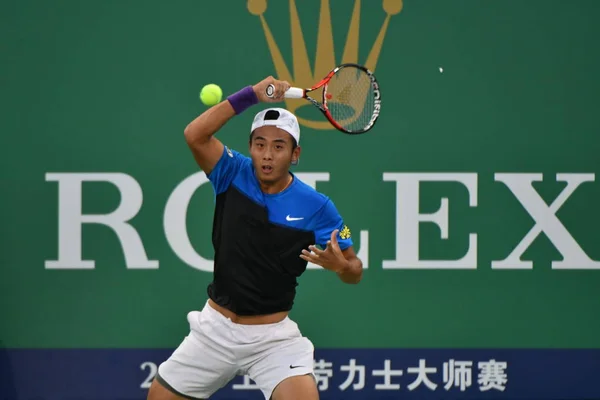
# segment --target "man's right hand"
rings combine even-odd
[[[253,89],[257,96],[260,102],[272,103],[276,102],[280,102],[284,100],[284,95],[286,91],[290,88],[290,84],[286,81],[278,80],[270,76],[263,80],[253,86]],[[267,87],[271,84],[275,85],[275,89],[273,97],[268,97],[266,93]]]

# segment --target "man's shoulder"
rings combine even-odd
[[[296,203],[301,204],[301,207],[311,214],[316,215],[324,206],[330,202],[330,198],[325,194],[320,192],[308,184],[304,182],[296,176],[294,177],[297,181],[294,189],[294,193],[293,197]]]
[[[323,203],[328,201],[329,197],[323,193],[320,192],[308,184],[303,181],[296,175],[293,176],[297,181],[296,189],[298,194],[305,198],[310,200],[319,201]]]
[[[232,159],[236,167],[236,171],[238,175],[245,172],[247,176],[248,171],[252,169],[252,161],[250,157],[240,152],[230,148],[224,145],[224,151],[223,158],[227,158]]]
[[[319,229],[324,226],[330,227],[336,224],[341,218],[339,213],[331,198],[327,195],[317,190],[308,184],[299,179],[296,185],[296,191],[293,197],[297,208],[303,212],[303,215],[307,215],[309,220],[308,225],[313,229]]]

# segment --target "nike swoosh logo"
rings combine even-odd
[[[290,369],[299,368],[299,367],[303,367],[304,366],[298,365],[299,366],[294,366],[290,365]]]
[[[305,218],[303,217],[290,217],[290,215],[287,215],[286,218],[287,221],[292,221],[301,220]]]

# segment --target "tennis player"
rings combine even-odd
[[[330,199],[298,179],[290,170],[290,166],[298,162],[301,150],[299,125],[295,115],[282,108],[267,108],[257,113],[252,123],[249,141],[249,158],[225,146],[214,135],[232,118],[259,102],[280,102],[290,83],[269,77],[254,85],[246,87],[201,114],[185,128],[185,138],[196,161],[212,183],[216,196],[212,238],[215,252],[214,277],[207,290],[208,300],[201,311],[193,311],[188,314],[190,332],[169,358],[161,364],[148,395],[148,400],[207,399],[239,375],[248,375],[258,386],[267,400],[317,400],[319,395],[313,371],[314,347],[311,341],[302,335],[296,323],[287,316],[293,306],[298,278],[305,270],[309,261],[337,274],[342,282],[356,284],[362,279],[362,263],[355,253],[349,230]],[[271,99],[264,94],[268,84],[275,84],[275,96]]]

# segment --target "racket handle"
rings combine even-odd
[[[304,97],[304,93],[305,93],[304,89],[293,87],[291,87],[285,92],[284,97],[290,99],[299,99]],[[274,85],[270,84],[267,88],[266,91],[266,95],[271,98],[273,97],[275,88]]]

